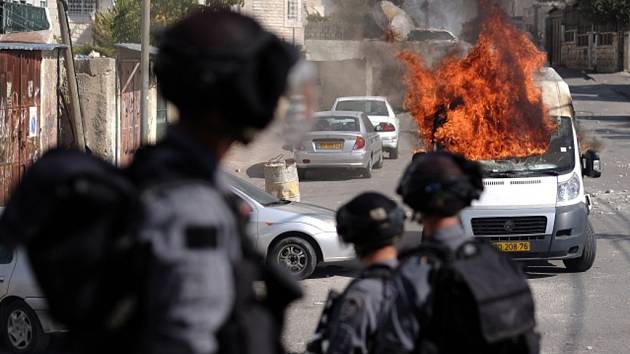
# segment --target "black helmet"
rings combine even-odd
[[[414,155],[413,160],[404,173],[396,192],[403,197],[403,202],[414,210],[422,213],[446,217],[453,216],[471,204],[473,200],[479,199],[484,188],[482,180],[482,171],[479,163],[467,160],[462,156],[443,151],[438,152],[422,153]]]
[[[246,143],[253,137],[252,133],[265,128],[273,119],[279,99],[285,91],[290,70],[299,61],[299,51],[270,32],[264,30],[258,22],[246,16],[227,10],[206,9],[197,11],[165,30],[160,36],[154,68],[161,93],[177,107],[182,115],[181,119],[213,119],[218,113],[223,119],[222,128],[236,139]]]
[[[397,236],[401,236],[404,230],[405,211],[397,205],[394,201],[379,193],[370,192],[359,195],[339,209],[336,217],[338,234],[344,243],[349,243],[354,244],[356,249],[368,251],[376,249],[392,243]]]

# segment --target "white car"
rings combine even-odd
[[[249,234],[253,236],[257,248],[266,255],[267,260],[286,267],[292,275],[299,279],[303,279],[311,275],[318,264],[350,260],[355,258],[353,247],[340,242],[336,231],[335,212],[329,209],[309,204],[286,201],[277,198],[241,179],[228,173],[223,173],[224,180],[231,188],[232,192],[248,203],[252,210],[250,223],[248,228]]]
[[[373,96],[356,96],[352,97],[338,97],[332,107],[332,111],[356,111],[366,113],[382,140],[384,151],[388,152],[391,159],[397,159],[399,148],[399,136],[400,122],[390,104],[385,97]]]
[[[34,278],[25,251],[20,248],[13,248],[0,243],[0,332],[5,346],[13,353],[37,353],[46,349],[51,333],[66,331],[66,330],[50,318],[46,301]]]

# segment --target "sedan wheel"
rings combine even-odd
[[[48,336],[43,331],[35,313],[27,304],[20,300],[16,300],[8,305],[4,310],[2,316],[2,322],[5,326],[4,331],[4,335],[5,343],[10,350],[15,353],[35,353],[44,350],[48,343]]]
[[[289,237],[282,240],[273,246],[268,259],[285,268],[294,276],[299,279],[304,279],[312,274],[317,264],[317,256],[313,248],[309,242],[299,237]]]

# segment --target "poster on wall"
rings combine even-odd
[[[38,135],[39,128],[38,115],[38,108],[35,106],[31,107],[29,107],[29,131],[28,138],[35,137]]]

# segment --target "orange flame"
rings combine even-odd
[[[504,12],[497,5],[489,5],[487,0],[480,0],[481,5],[488,9],[490,14],[483,24],[478,42],[463,59],[453,56],[447,57],[435,71],[430,70],[417,54],[407,51],[400,53],[399,58],[407,65],[408,73],[405,79],[407,90],[405,104],[418,123],[420,135],[428,151],[434,143],[452,152],[460,153],[473,160],[487,160],[544,154],[557,124],[551,119],[543,102],[540,88],[535,85],[532,75],[543,67],[546,60],[545,54],[538,50],[526,35],[509,23]]]

